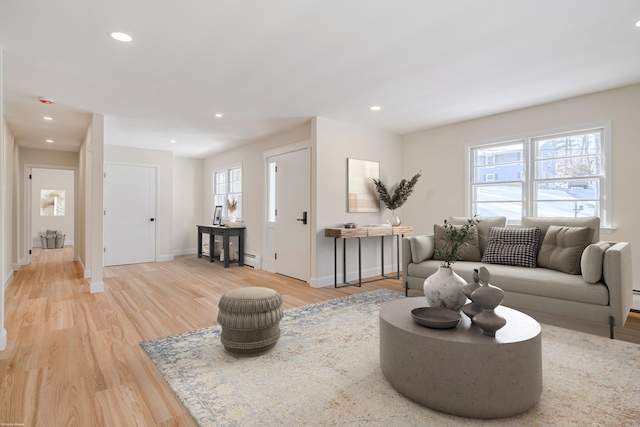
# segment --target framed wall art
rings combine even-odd
[[[347,212],[380,212],[380,199],[374,183],[372,179],[379,179],[379,162],[375,161],[360,160],[348,158],[347,163],[348,176],[347,189],[348,200],[347,201]]]
[[[216,206],[215,205],[213,221],[213,225],[221,225],[222,210],[222,206],[220,205]]]

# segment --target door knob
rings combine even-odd
[[[150,218],[150,220],[151,222],[155,221],[155,218]]]
[[[303,224],[307,224],[307,213],[308,212],[304,211],[302,216],[304,216],[300,219],[297,219],[297,221],[301,221]]]

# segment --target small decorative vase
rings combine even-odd
[[[229,211],[229,219],[230,223],[235,223],[236,221],[235,210],[233,211]]]
[[[425,279],[423,287],[425,296],[430,307],[441,307],[460,312],[467,299],[463,291],[463,287],[467,282],[455,273],[451,267],[440,266],[438,271]]]
[[[485,267],[481,267],[479,274],[481,286],[471,294],[471,300],[483,309],[473,317],[473,322],[483,330],[483,334],[488,336],[495,337],[495,333],[501,328],[506,325],[506,319],[494,312],[496,307],[503,301],[504,293],[500,288],[490,285],[489,282],[490,276],[488,271]]]
[[[394,209],[393,211],[392,209],[392,213],[391,215],[387,221],[387,224],[393,226],[398,226],[401,224],[401,220],[399,216]]]
[[[473,292],[480,287],[479,280],[478,269],[474,269],[473,274],[472,272],[473,281],[468,283],[467,285],[463,287],[463,291],[466,297],[470,299]],[[471,320],[473,323],[473,317],[482,311],[482,308],[478,305],[472,301],[468,303],[463,306],[462,310]]]

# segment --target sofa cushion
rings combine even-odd
[[[570,275],[558,271],[542,268],[534,269],[502,265],[486,265],[491,275],[490,283],[508,292],[523,294],[596,305],[605,306],[609,305],[609,292],[607,286],[602,282],[592,284],[585,281],[581,275]],[[409,264],[408,269],[408,276],[425,278],[437,271],[440,265],[440,261],[428,260],[418,264]],[[472,280],[472,272],[484,264],[473,262],[465,262],[461,261],[453,265],[453,270],[468,282]]]
[[[551,225],[547,230],[545,237],[539,251],[537,261],[538,266],[564,272],[570,274],[581,274],[581,256],[585,248],[590,244],[594,230],[588,227],[568,227]]]
[[[593,284],[598,282],[602,279],[604,254],[607,249],[611,246],[609,242],[599,241],[601,242],[593,243],[586,247],[582,254],[581,261],[581,270],[583,279],[587,282]]]
[[[592,237],[591,243],[595,243],[599,241],[599,236],[600,218],[596,217],[580,217],[576,218],[564,217],[522,217],[521,222],[521,227],[540,227],[540,236],[539,241],[541,246],[548,229],[551,225],[571,227],[588,227],[593,229],[594,233]]]
[[[432,258],[434,253],[434,245],[433,236],[423,235],[409,237],[411,251],[412,263],[419,263],[425,260]]]
[[[479,262],[481,259],[478,236],[478,230],[476,226],[469,227],[469,233],[464,241],[464,246],[460,251],[458,260],[465,261],[474,261]],[[435,223],[434,228],[435,249],[433,259],[439,260],[443,260],[443,258],[436,255],[438,250],[445,246],[445,231],[444,226]],[[454,228],[461,229],[464,225],[454,225]]]
[[[477,226],[478,228],[479,241],[480,253],[483,254],[487,245],[488,238],[491,227],[506,227],[506,216],[499,216],[497,217],[475,217],[480,221]],[[453,216],[448,220],[454,225],[463,225],[468,223],[469,217],[459,217]]]
[[[508,265],[532,268],[537,266],[537,260],[538,242],[540,231],[538,227],[515,228],[499,227],[492,227],[489,233],[489,237],[487,245],[482,258],[482,263]]]

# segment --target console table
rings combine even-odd
[[[244,232],[246,227],[232,227],[208,225],[197,225],[198,233],[198,258],[202,258],[202,234],[209,234],[209,256],[210,262],[214,262],[214,235],[222,236],[223,240],[224,256],[224,267],[228,268],[230,263],[229,258],[229,238],[232,236],[238,236],[238,258],[236,261],[240,267],[244,265]]]
[[[459,416],[477,418],[499,418],[512,416],[526,411],[537,403],[542,393],[542,369],[541,328],[537,321],[524,313],[502,306],[496,307],[496,312],[507,319],[507,324],[492,337],[485,336],[479,327],[471,323],[468,317],[462,313],[460,323],[453,329],[433,329],[418,325],[412,318],[411,309],[429,306],[424,297],[409,297],[391,301],[383,304],[379,312],[380,330],[380,364],[384,375],[394,388],[408,398],[420,404],[439,411]]]
[[[400,237],[413,232],[413,226],[368,226],[370,227],[347,228],[325,228],[325,237],[329,237],[334,238],[334,287],[337,288],[347,286],[360,286],[364,283],[391,278],[396,279],[400,279]],[[381,238],[381,278],[365,281],[362,280],[361,262],[361,238],[372,237],[379,237]],[[346,240],[352,238],[358,238],[358,281],[352,283],[346,282]],[[397,262],[397,268],[396,275],[390,276],[384,274],[384,236],[396,236]],[[337,239],[343,239],[343,257],[342,261],[343,273],[343,282],[342,286],[338,286],[337,277]]]

